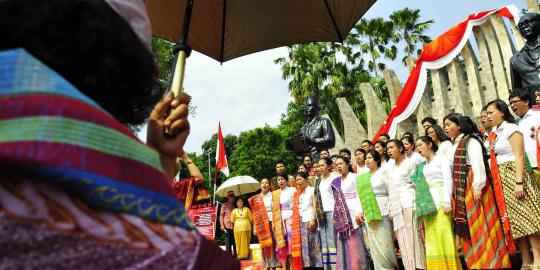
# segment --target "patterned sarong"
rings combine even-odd
[[[164,173],[157,153],[139,141],[133,133],[59,75],[22,49],[0,52],[0,167],[0,237],[9,245],[3,245],[4,252],[0,268],[48,268],[52,269],[84,267],[98,269],[148,269],[165,268],[172,265],[185,269],[200,269],[210,260],[216,263],[215,268],[238,269],[240,264],[214,244],[194,232],[194,228],[181,202],[176,199]]]
[[[539,190],[531,176],[530,172],[525,171],[523,179],[524,198],[518,199],[514,196],[515,178],[515,162],[505,162],[507,163],[498,164],[502,189],[506,204],[512,235],[514,239],[520,238],[525,236],[539,234],[540,232],[540,194]]]
[[[498,167],[496,157],[494,150],[494,146],[497,140],[496,139],[497,136],[495,132],[492,132],[488,137],[490,152],[490,170],[493,182],[493,188],[495,199],[497,206],[499,215],[501,220],[506,242],[507,248],[510,253],[515,253],[517,250],[514,239],[512,235],[511,227],[507,209]]]
[[[181,202],[176,199],[160,163],[158,153],[145,145],[127,128],[102,109],[93,101],[74,88],[71,84],[22,49],[0,52],[0,164],[30,175],[38,175],[47,183],[60,186],[92,207],[110,211],[131,214],[153,221],[179,226],[190,230],[195,229]]]
[[[273,249],[274,245],[271,233],[270,224],[264,203],[263,198],[261,194],[257,194],[248,200],[251,207],[253,213],[254,223],[254,229],[258,238],[260,246],[262,253],[262,258],[266,260],[273,257],[274,250]]]
[[[452,219],[450,214],[444,214],[444,209],[439,209],[437,215],[434,215],[424,218],[425,234],[426,264],[428,270],[455,270],[462,269],[459,254],[456,247],[452,226]]]
[[[388,217],[384,216],[381,220],[373,222],[367,223],[365,227],[365,231],[364,235],[366,240],[366,244],[372,259],[375,269],[397,269],[398,264],[395,252],[394,241],[392,235],[393,230],[391,222]]]
[[[322,257],[323,268],[326,270],[332,270],[336,269],[337,258],[336,247],[336,237],[334,229],[333,216],[333,212],[324,212],[325,216],[325,223],[319,225],[319,230],[321,239]]]

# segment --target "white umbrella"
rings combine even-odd
[[[257,180],[250,176],[236,176],[229,179],[222,183],[216,192],[216,194],[222,197],[227,197],[227,194],[230,190],[234,192],[235,196],[239,196],[257,191],[260,187],[260,184]]]

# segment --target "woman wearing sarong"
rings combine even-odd
[[[249,199],[249,203],[253,212],[254,224],[254,233],[258,238],[262,254],[261,259],[263,268],[268,269],[281,269],[281,264],[277,258],[276,245],[276,239],[272,227],[272,193],[270,190],[270,181],[266,178],[261,179],[261,193],[256,195]]]
[[[511,267],[508,250],[505,244],[504,236],[491,185],[487,181],[485,150],[482,145],[478,130],[472,121],[457,113],[451,113],[444,118],[445,133],[453,140],[453,147],[449,153],[450,161],[452,165],[453,191],[453,209],[454,231],[460,239],[463,254],[468,269],[498,269]]]
[[[389,212],[388,203],[388,183],[389,177],[387,172],[379,169],[381,164],[381,158],[378,152],[374,150],[371,150],[366,153],[365,164],[370,171],[366,173],[358,175],[356,181],[356,187],[363,210],[365,223],[364,230],[364,236],[366,240],[366,245],[374,265],[375,270],[389,270],[396,269],[398,266],[394,248],[394,241],[392,235],[392,224],[388,216]]]
[[[337,257],[337,269],[355,270],[358,269],[369,269],[369,260],[367,251],[364,242],[362,229],[359,225],[363,223],[362,214],[362,207],[359,200],[356,187],[356,174],[349,172],[349,160],[345,157],[338,157],[335,164],[338,172],[341,175],[332,181],[331,186],[334,198],[334,209],[333,213],[334,227],[336,233]]]
[[[315,207],[314,192],[314,188],[308,185],[308,174],[305,172],[300,172],[295,176],[296,180],[297,190],[294,196],[293,206],[292,243],[292,265],[294,270],[299,270],[303,268],[316,267],[322,267],[322,260],[320,240],[320,236],[317,230],[317,219],[314,211]]]
[[[334,199],[331,187],[331,183],[338,175],[334,172],[330,172],[333,166],[331,158],[325,157],[327,158],[322,158],[318,161],[319,169],[321,176],[317,180],[315,192],[316,206],[316,213],[321,240],[322,260],[323,268],[326,270],[332,270],[336,269],[337,257],[333,215],[334,205]]]
[[[389,141],[387,145],[387,153],[395,161],[388,166],[388,172],[391,180],[389,184],[390,212],[397,237],[403,264],[406,270],[421,269],[425,269],[425,255],[424,246],[419,237],[419,229],[416,217],[416,212],[415,189],[411,178],[416,166],[411,159],[406,159],[404,155],[404,147],[400,140],[395,139]]]
[[[511,235],[517,241],[522,258],[523,265],[521,269],[540,269],[540,193],[530,170],[526,170],[523,137],[506,103],[500,99],[488,103],[487,111],[488,119],[494,126],[494,138],[490,144],[491,171],[495,188],[494,192],[497,199],[497,204],[506,211],[506,215],[509,222]]]
[[[281,263],[283,268],[287,268],[287,264],[289,261],[292,249],[291,241],[292,231],[292,207],[295,191],[296,193],[296,188],[288,186],[288,175],[284,173],[279,173],[276,178],[279,189],[272,192],[272,216],[273,228],[276,239],[277,245],[278,258]]]
[[[430,137],[423,136],[417,139],[416,144],[417,150],[427,161],[417,166],[417,171],[413,177],[413,182],[415,178],[422,178],[422,183],[426,184],[426,189],[420,189],[420,185],[416,185],[417,202],[418,202],[423,195],[430,195],[430,202],[437,211],[420,218],[423,222],[425,230],[426,269],[440,270],[449,269],[462,269],[458,251],[455,244],[452,224],[451,207],[451,200],[453,183],[450,165],[446,157],[440,154],[436,153],[438,149],[436,144],[432,141]],[[417,209],[420,208],[417,203]]]
[[[171,185],[175,164],[189,133],[188,109],[189,95],[163,97],[164,91],[159,86],[156,63],[151,50],[150,26],[143,1],[87,0],[24,1],[2,0],[0,4],[0,164],[0,240],[0,269],[240,269],[237,260],[197,233],[181,202],[175,198]],[[132,132],[148,121],[146,146]]]
[[[239,197],[236,200],[236,207],[231,213],[231,221],[234,225],[234,234],[236,246],[236,252],[238,260],[248,259],[249,255],[249,247],[251,240],[251,223],[253,219],[252,213],[248,207],[244,207],[244,203],[243,198]]]

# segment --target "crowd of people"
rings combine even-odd
[[[364,140],[354,154],[346,148],[331,156],[329,150],[322,150],[316,159],[306,154],[293,177],[287,174],[287,164],[282,161],[276,162],[276,177],[261,179],[261,193],[249,199],[254,221],[253,229],[262,249],[262,266],[267,269],[294,269],[311,268],[334,269],[397,269],[399,256],[405,269],[462,269],[460,250],[467,269],[491,269],[512,268],[510,255],[521,256],[522,269],[540,269],[540,181],[538,168],[539,158],[540,111],[530,108],[534,102],[540,102],[540,90],[536,92],[536,97],[530,97],[528,91],[517,89],[511,93],[509,101],[495,100],[488,103],[480,114],[481,130],[469,116],[453,113],[446,115],[440,125],[430,116],[422,120],[423,133],[415,139],[411,132],[404,132],[399,140],[382,133],[376,141]]]

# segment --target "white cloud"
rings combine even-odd
[[[287,89],[287,82],[281,79],[281,71],[278,65],[273,64],[273,60],[287,55],[287,48],[279,48],[250,55],[229,61],[222,64],[206,56],[195,52],[187,59],[185,85],[186,92],[192,96],[192,104],[197,107],[195,116],[190,118],[191,126],[191,132],[185,147],[186,151],[193,152],[200,152],[202,143],[217,131],[218,121],[221,121],[222,130],[224,134],[232,134],[239,135],[241,132],[268,124],[274,126],[278,125],[281,114],[285,112],[288,103],[291,99]],[[147,132],[143,131],[138,135],[141,139],[145,138]]]

